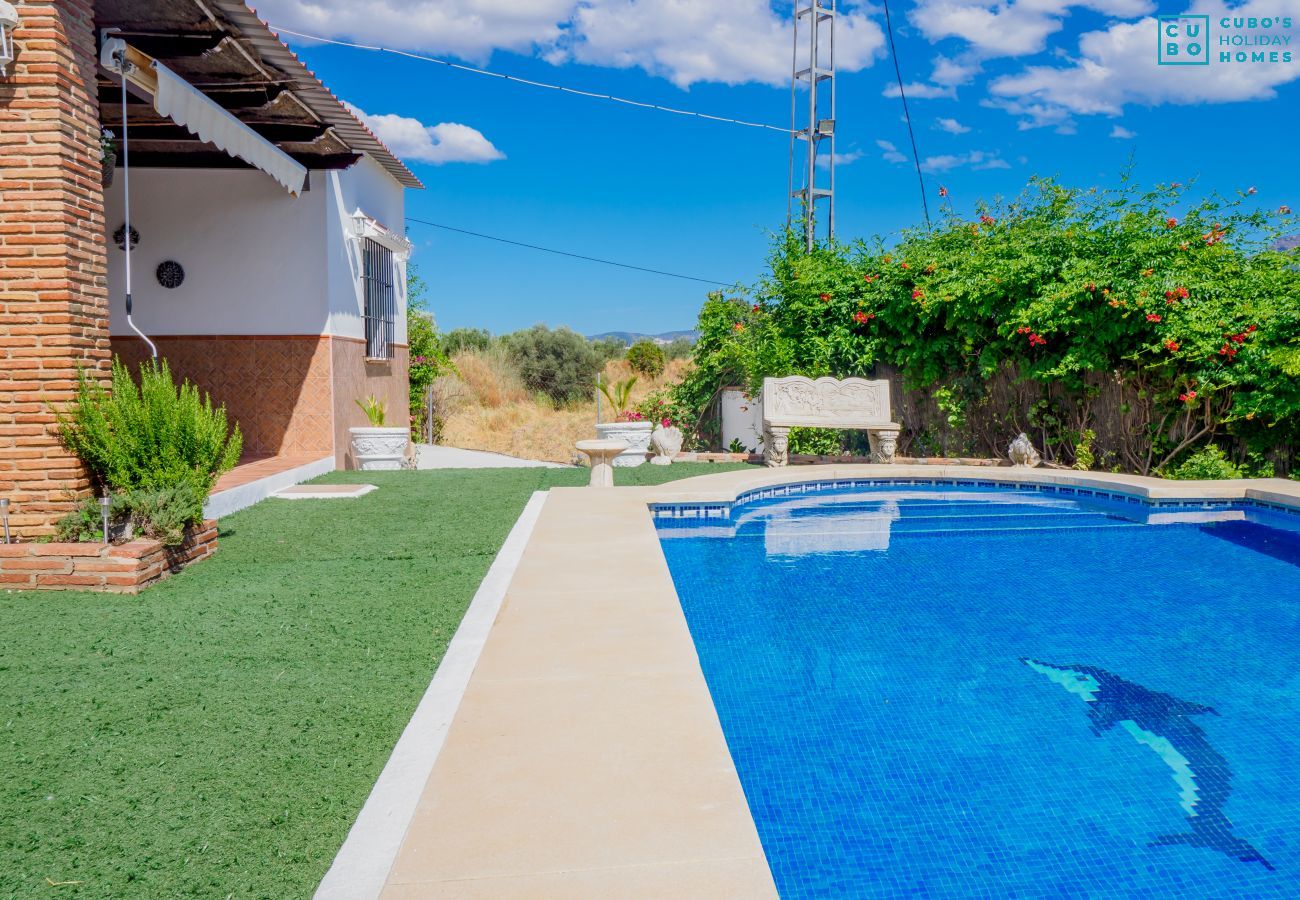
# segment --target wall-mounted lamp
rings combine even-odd
[[[111,504],[111,498],[106,492],[104,496],[98,498],[98,503],[101,511],[103,532],[103,541],[106,545],[110,543],[110,524],[109,524]]]
[[[3,528],[3,542],[8,545],[11,541],[9,526],[9,510],[10,502],[8,498],[0,498],[0,524]]]
[[[15,60],[13,33],[19,22],[18,14],[14,5],[6,0],[0,0],[0,76],[7,74],[7,66]]]

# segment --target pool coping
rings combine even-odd
[[[749,491],[796,483],[862,479],[950,480],[1075,486],[1158,500],[1254,500],[1300,510],[1300,483],[1276,479],[1187,483],[1106,473],[953,466],[826,466],[720,472],[653,487],[552,489],[533,529],[441,748],[421,792],[381,896],[387,898],[437,896],[574,896],[775,897],[775,887],[660,545],[651,505],[729,503]]]
[[[484,576],[427,687],[334,860],[314,894],[314,900],[356,900],[380,895],[414,814],[417,801],[438,756],[524,549],[547,498],[546,491],[534,491]]]

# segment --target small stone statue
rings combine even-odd
[[[1038,467],[1042,462],[1041,457],[1026,434],[1021,432],[1011,443],[1008,449],[1008,455],[1014,467],[1031,468]]]
[[[676,427],[659,425],[654,430],[649,441],[654,454],[650,461],[653,465],[669,465],[682,448],[683,440],[683,435],[680,429]]]

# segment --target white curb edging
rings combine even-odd
[[[269,475],[252,482],[212,494],[205,503],[204,517],[208,519],[219,519],[264,500],[274,492],[333,471],[336,467],[335,457],[331,455],[275,474]]]
[[[422,791],[437,758],[513,576],[548,494],[539,490],[531,496],[477,590],[434,675],[328,872],[315,892],[314,900],[369,900],[380,895],[414,814]]]

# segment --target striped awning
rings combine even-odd
[[[152,65],[157,78],[157,88],[152,100],[158,113],[169,118],[203,140],[265,172],[296,196],[302,191],[307,172],[306,168],[246,125],[225,109],[155,60]]]

